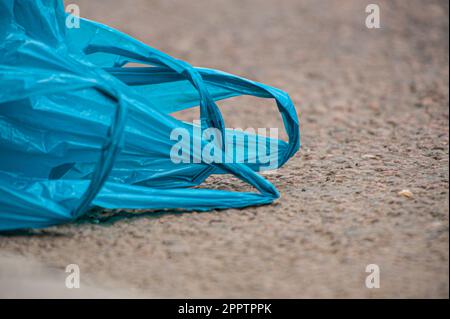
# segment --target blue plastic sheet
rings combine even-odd
[[[0,230],[46,227],[75,220],[94,207],[110,209],[146,209],[151,210],[174,209],[204,211],[267,204],[279,197],[279,193],[271,183],[257,173],[263,165],[257,160],[241,163],[224,150],[223,161],[206,162],[196,148],[191,147],[190,163],[174,163],[170,156],[175,142],[170,136],[174,129],[182,128],[192,134],[188,147],[197,144],[203,146],[209,142],[193,131],[215,128],[225,136],[231,134],[225,125],[216,101],[242,95],[274,99],[283,119],[289,142],[278,140],[275,154],[277,167],[282,166],[300,147],[299,125],[296,111],[288,95],[279,89],[219,71],[194,67],[185,62],[173,58],[105,25],[82,18],[79,28],[67,28],[63,2],[55,0],[0,0]],[[232,174],[255,188],[256,192],[235,192],[195,187],[212,174]],[[178,121],[170,113],[197,106],[201,109],[199,125]],[[240,143],[235,151],[244,154],[247,160],[255,155]],[[139,62],[147,67],[126,67],[127,62]],[[271,138],[258,136],[269,143]],[[248,138],[252,133],[241,132]]]

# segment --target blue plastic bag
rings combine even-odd
[[[192,145],[205,145],[211,142],[195,134],[196,130],[216,129],[225,136],[237,133],[227,130],[215,101],[241,95],[249,95],[274,99],[282,115],[289,141],[276,140],[276,152],[269,155],[276,158],[277,167],[283,165],[300,147],[299,125],[295,109],[288,95],[278,89],[219,71],[194,67],[154,49],[118,31],[98,23],[81,18],[80,28],[67,28],[63,2],[55,0],[0,0],[0,230],[44,227],[76,220],[93,207],[155,210],[164,209],[177,209],[202,211],[267,204],[279,197],[276,188],[256,172],[263,166],[256,158],[248,163],[239,162],[223,148],[222,161],[213,162],[205,161],[201,153]],[[256,188],[257,192],[235,192],[194,188],[212,174],[232,174]],[[185,146],[190,149],[189,162],[174,163],[170,155],[176,141],[170,138],[172,131],[182,128],[192,136]],[[196,106],[200,107],[200,125],[178,121],[170,113]],[[256,155],[240,143],[234,153],[244,154],[246,160]],[[138,62],[149,66],[140,68],[124,67],[129,62]],[[257,136],[266,143],[274,142],[269,138]],[[253,138],[250,133],[241,132],[244,138]]]

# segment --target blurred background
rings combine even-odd
[[[202,213],[152,215],[120,220],[114,223],[65,225],[28,233],[0,237],[0,254],[18,256],[15,265],[0,264],[1,273],[10,279],[8,287],[0,284],[0,295],[46,296],[43,291],[29,292],[26,279],[18,286],[13,279],[29,276],[31,284],[41,276],[20,269],[31,260],[58,277],[68,263],[80,264],[82,289],[96,288],[86,295],[104,296],[102,288],[124,297],[227,297],[287,298],[448,297],[448,218],[449,12],[448,1],[391,0],[375,2],[381,9],[381,29],[368,29],[365,24],[367,5],[374,1],[354,0],[120,0],[74,1],[80,8],[81,16],[104,23],[125,32],[155,48],[197,66],[216,68],[277,87],[289,93],[297,108],[301,122],[302,149],[287,165],[268,177],[283,195],[276,204],[262,207]],[[273,101],[241,97],[219,103],[228,127],[283,127]],[[380,265],[381,288],[366,289],[366,264]],[[207,182],[217,188],[242,189],[242,185],[227,177],[212,177]],[[198,116],[196,109],[177,113],[178,118],[192,120]],[[52,278],[56,291],[65,290],[63,281]],[[412,194],[405,196],[400,192],[406,189]]]

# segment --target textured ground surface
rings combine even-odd
[[[82,15],[112,25],[172,55],[196,65],[221,69],[278,87],[289,92],[298,109],[302,126],[302,149],[285,167],[268,177],[280,190],[282,197],[276,204],[264,207],[216,212],[149,216],[122,220],[106,225],[84,224],[55,227],[35,233],[0,237],[0,253],[19,255],[16,267],[2,261],[0,269],[9,282],[0,286],[1,295],[17,294],[30,295],[30,291],[15,284],[9,272],[23,278],[30,272],[21,272],[27,258],[60,274],[69,263],[80,264],[83,286],[96,286],[121,295],[155,297],[448,297],[448,264],[449,242],[448,214],[449,178],[448,4],[442,1],[380,1],[382,29],[370,30],[364,26],[366,1],[233,1],[143,1],[78,1]],[[228,127],[279,127],[280,121],[272,102],[249,98],[238,98],[221,104]],[[381,270],[381,288],[369,290],[364,285],[366,264],[377,263]],[[242,188],[236,181],[222,177],[210,180],[216,187]],[[407,188],[413,193],[412,199],[397,194]],[[194,115],[186,111],[182,116],[189,120]],[[40,277],[32,274],[30,281],[34,282]]]

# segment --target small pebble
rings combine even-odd
[[[413,198],[413,194],[410,190],[406,189],[403,190],[399,192],[398,191],[398,195],[403,196],[409,198]]]
[[[368,154],[364,154],[363,156],[362,154],[362,159],[376,159],[377,157],[376,155]]]

